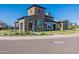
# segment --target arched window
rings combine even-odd
[[[30,13],[32,13],[32,10],[30,10]]]
[[[41,9],[39,9],[39,14],[41,11]]]

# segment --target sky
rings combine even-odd
[[[79,24],[79,4],[40,4],[38,5],[46,8],[46,12],[45,10],[46,13],[49,12],[51,13],[51,16],[53,16],[55,20],[68,20],[72,22],[74,22],[78,24]],[[0,20],[1,20],[9,25],[13,25],[15,21],[19,18],[23,16],[27,16],[27,8],[31,6],[31,4],[0,4]]]

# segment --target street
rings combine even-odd
[[[79,37],[77,34],[77,36],[63,37],[58,38],[46,39],[35,39],[31,40],[33,39],[27,40],[0,40],[0,54],[11,54],[9,53],[14,54],[18,54],[16,53],[21,54],[70,54],[77,53],[75,54],[79,53]]]

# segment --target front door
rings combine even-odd
[[[53,24],[53,30],[56,30],[56,24]]]
[[[31,31],[32,31],[32,27],[33,23],[28,23],[28,30]]]

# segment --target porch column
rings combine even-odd
[[[19,25],[19,31],[25,32],[26,31],[25,28],[25,20],[20,20]]]

